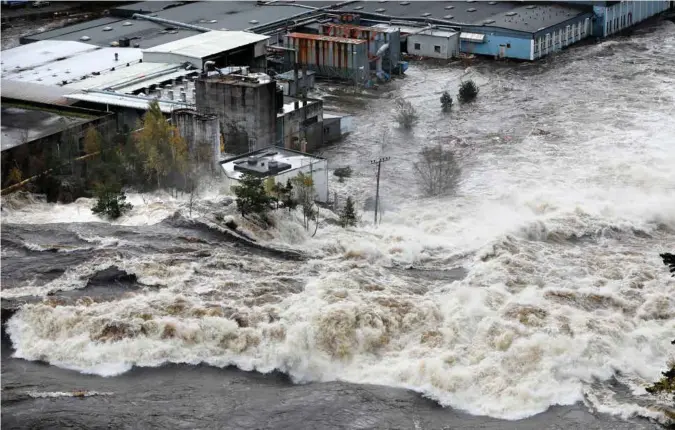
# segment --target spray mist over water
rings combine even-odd
[[[296,382],[338,380],[405,387],[421,392],[445,405],[509,420],[532,415],[555,405],[585,401],[591,408],[617,414],[659,416],[643,387],[658,378],[668,359],[675,326],[675,285],[657,256],[675,244],[675,93],[672,75],[662,73],[675,65],[675,27],[666,22],[647,32],[568,51],[537,64],[497,64],[482,61],[466,70],[412,66],[404,80],[393,83],[391,92],[412,102],[420,112],[421,122],[410,134],[393,129],[388,97],[374,98],[356,119],[356,131],[344,143],[323,152],[335,165],[351,165],[356,172],[350,180],[331,184],[343,199],[350,194],[362,202],[372,194],[374,172],[366,161],[384,154],[393,158],[383,169],[381,192],[390,207],[378,229],[368,224],[368,213],[359,227],[345,230],[328,224],[314,238],[296,226],[290,215],[279,215],[277,228],[263,238],[264,243],[299,247],[312,258],[303,262],[240,254],[238,250],[206,243],[193,247],[200,257],[156,251],[133,253],[101,257],[97,264],[112,262],[150,285],[162,285],[160,289],[110,301],[84,301],[63,306],[52,303],[26,305],[7,325],[18,356],[108,377],[138,366],[157,366],[167,362],[238,366],[245,370],[287,372]],[[455,197],[436,200],[418,198],[412,164],[421,146],[432,142],[451,143],[463,161],[463,179]],[[80,200],[72,206],[35,203],[5,210],[4,228],[13,223],[94,222]],[[135,209],[118,223],[125,226],[152,225],[186,207],[182,201],[161,196],[144,203],[131,196]],[[441,116],[438,98],[445,89],[454,94],[461,80],[474,78],[481,88],[478,102]],[[461,265],[468,270],[465,278],[440,277],[396,268],[409,266],[444,271]],[[63,283],[59,288],[82,288],[86,263],[52,282]],[[617,379],[632,395],[619,400],[607,380]],[[386,145],[376,143],[391,125]]]

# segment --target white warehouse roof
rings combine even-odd
[[[203,59],[215,55],[269,39],[269,36],[267,36],[241,31],[226,31],[214,30],[185,38],[143,50],[145,61],[152,61],[159,62],[162,56],[172,56],[171,60],[161,60],[171,62],[180,62],[179,58],[183,58],[187,61],[190,59],[195,59],[200,61],[192,61],[196,66],[201,67]]]
[[[24,71],[54,62],[61,59],[69,58],[82,53],[96,50],[100,47],[85,43],[72,41],[43,40],[33,43],[16,47],[2,51],[1,65],[2,71],[2,78],[7,79],[13,79],[13,76],[22,74]]]
[[[118,89],[125,89],[121,92],[129,92],[146,87],[155,83],[192,73],[199,72],[193,68],[190,72],[179,64],[159,63],[152,63],[144,62],[142,63],[135,63],[128,66],[118,67],[115,71],[111,71],[70,83],[64,87],[74,90],[103,89],[109,88]]]
[[[292,171],[305,166],[325,161],[323,157],[317,157],[304,153],[273,146],[228,159],[221,162],[221,167],[226,176],[231,179],[240,180],[244,173],[242,171],[235,169],[235,166],[241,163],[246,164],[249,159],[254,159],[257,163],[264,164],[273,161],[286,166],[282,170],[267,174],[260,172],[261,176],[265,177],[274,176]]]
[[[95,47],[86,51],[78,50],[65,51],[55,57],[56,52],[52,50],[44,51],[40,47],[34,46],[41,42],[37,42],[32,44],[24,45],[27,49],[33,47],[32,55],[40,59],[34,59],[30,65],[24,66],[11,73],[3,74],[3,78],[14,81],[29,82],[44,85],[62,85],[63,81],[72,82],[97,73],[104,73],[114,68],[125,67],[127,63],[138,62],[142,56],[141,50],[136,48],[103,48]],[[3,64],[5,61],[5,51],[3,51]],[[62,42],[58,42],[66,44],[79,42]],[[43,60],[49,58],[48,63]],[[114,58],[117,53],[117,60]]]
[[[155,98],[149,97],[133,96],[133,95],[104,92],[92,91],[67,95],[65,97],[69,99],[113,106],[116,106],[141,110],[147,110],[149,103]],[[178,101],[171,101],[159,98],[158,103],[161,111],[165,113],[171,113],[173,110],[193,107],[192,105]]]

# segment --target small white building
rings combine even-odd
[[[315,200],[324,203],[328,201],[328,172],[326,159],[297,151],[272,146],[224,160],[220,164],[224,174],[228,190],[232,190],[232,186],[237,186],[241,177],[246,173],[265,179],[265,185],[268,190],[276,183],[286,184],[288,180],[294,178],[300,173],[312,176],[315,192]]]
[[[432,29],[424,29],[420,27],[404,27],[396,25],[378,24],[374,27],[399,29],[401,40],[406,40],[407,53],[411,55],[416,55],[428,58],[449,59],[459,56],[460,49],[459,38],[459,33],[451,31]]]

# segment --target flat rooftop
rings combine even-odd
[[[312,156],[308,154],[273,146],[224,160],[220,162],[222,170],[226,174],[228,178],[240,180],[244,173],[234,167],[244,163],[248,164],[249,160],[251,161],[251,171],[255,172],[257,176],[265,177],[274,176],[280,173],[285,173],[316,162],[326,160],[321,157]],[[270,161],[275,162],[284,167],[282,170],[268,170]]]
[[[412,1],[408,2],[398,1],[388,1],[384,3],[372,1],[359,1],[344,6],[340,10],[391,16],[399,18],[414,18],[419,19],[430,18],[468,24],[472,24],[482,21],[495,14],[507,12],[519,6],[518,2],[496,1],[487,2],[483,1],[468,2],[464,1],[446,1],[442,2],[430,1]]]
[[[267,40],[270,37],[253,33],[241,31],[215,31],[202,33],[165,44],[146,49],[142,52],[149,53],[162,53],[173,54],[195,58],[204,58],[252,44]]]
[[[530,33],[535,33],[543,29],[554,26],[580,15],[591,12],[589,6],[565,4],[565,5],[541,2],[529,4],[511,1],[449,1],[443,2],[423,1],[401,2],[397,1],[377,2],[356,2],[345,6],[340,10],[389,16],[401,19],[414,19],[420,21],[426,19],[436,19],[446,21],[459,26],[475,26],[501,28],[509,30]]]
[[[313,8],[302,7],[297,3],[290,4],[261,6],[251,1],[203,1],[186,3],[181,6],[165,8],[173,2],[144,2],[115,8],[128,16],[109,17],[23,37],[22,41],[29,42],[44,40],[59,40],[80,41],[83,36],[89,37],[86,43],[102,46],[108,46],[122,38],[130,38],[132,43],[138,43],[140,48],[150,48],[199,34],[197,31],[144,20],[130,19],[135,11],[157,17],[217,30],[244,30],[276,21],[290,19],[296,16],[313,12]],[[323,2],[307,2],[317,7],[331,4]],[[104,31],[107,27],[111,29]]]
[[[7,80],[57,86],[66,83],[76,81],[139,61],[142,57],[141,49],[131,48],[102,48],[79,42],[42,41],[31,44],[19,46],[2,52],[2,78]]]
[[[96,118],[95,116],[76,116],[66,113],[61,113],[57,110],[44,110],[28,108],[20,105],[10,105],[4,104],[1,108],[1,131],[2,135],[1,146],[2,151],[45,137],[61,132],[76,125],[84,124]]]

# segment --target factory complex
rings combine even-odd
[[[317,79],[334,79],[365,87],[381,84],[406,71],[409,58],[449,59],[475,56],[534,61],[583,40],[608,37],[675,6],[673,1],[591,1],[551,2],[503,1],[454,1],[438,2],[382,1],[311,2],[273,1],[248,2],[143,2],[112,8],[103,18],[21,37],[19,46],[2,52],[2,151],[3,183],[14,154],[28,144],[44,145],[62,140],[65,134],[81,139],[88,124],[118,130],[134,130],[153,99],[189,142],[211,144],[217,164],[238,154],[268,151],[270,147],[303,153],[311,152],[349,132],[350,117],[324,111],[322,101],[308,96]],[[284,155],[293,160],[294,152]]]

